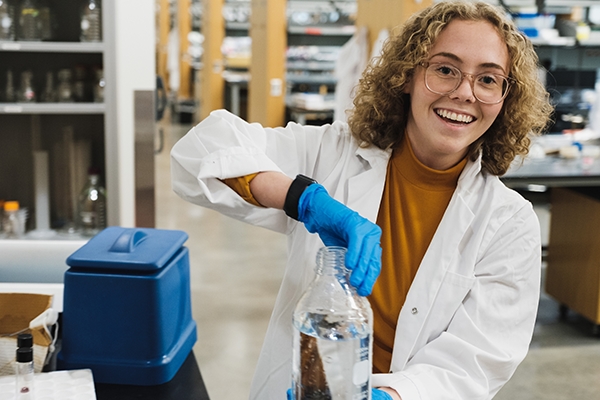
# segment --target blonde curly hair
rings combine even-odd
[[[505,15],[501,9],[482,2],[445,1],[433,5],[410,17],[397,34],[385,43],[380,57],[374,59],[366,69],[357,87],[353,110],[350,112],[348,121],[354,136],[364,147],[373,145],[382,149],[393,148],[402,142],[410,107],[410,96],[402,92],[412,77],[416,67],[427,59],[430,50],[442,30],[454,19],[473,21],[488,21],[494,26],[507,45],[510,61],[510,77],[514,79],[499,115],[489,129],[469,147],[469,157],[474,161],[482,152],[482,164],[492,175],[504,175],[517,155],[526,155],[531,141],[530,136],[541,134],[547,128],[553,109],[549,102],[548,93],[538,77],[538,58],[531,43]]]

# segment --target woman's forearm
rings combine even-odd
[[[264,207],[283,209],[286,196],[293,179],[282,173],[271,171],[265,171],[257,174],[250,183],[250,189],[254,198]]]

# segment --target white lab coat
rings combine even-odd
[[[491,399],[513,373],[526,354],[532,336],[539,296],[541,252],[539,225],[530,203],[503,185],[498,178],[485,172],[478,161],[468,163],[460,177],[454,194],[421,264],[399,316],[390,373],[373,375],[372,386],[390,386],[397,390],[404,400]],[[351,137],[347,124],[340,122],[320,127],[289,124],[284,128],[264,128],[257,124],[250,124],[224,111],[216,111],[192,130],[173,147],[172,154],[172,176],[174,191],[188,201],[217,210],[234,218],[287,234],[289,255],[284,276],[255,373],[250,398],[260,400],[283,400],[291,383],[292,311],[301,294],[314,276],[315,254],[322,243],[316,234],[309,234],[302,224],[287,217],[283,211],[251,206],[218,179],[241,176],[260,171],[280,171],[293,178],[298,172],[313,177],[328,189],[331,195],[372,221],[376,220],[385,180],[386,168],[391,152],[373,148],[360,148]]]

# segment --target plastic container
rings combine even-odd
[[[171,380],[189,354],[196,340],[196,324],[192,319],[189,274],[189,254],[187,248],[181,246],[187,239],[187,234],[181,231],[140,228],[108,227],[66,259],[70,269],[64,273],[63,334],[62,348],[58,356],[58,369],[92,369],[95,382],[140,385],[157,385]]]
[[[371,387],[370,378],[372,367],[372,310],[367,299],[358,295],[348,281],[348,272],[344,265],[346,249],[341,247],[323,247],[317,255],[316,277],[299,301],[293,313],[293,350],[292,385],[295,400],[315,399],[366,400],[371,399]]]
[[[4,209],[2,225],[3,229],[4,237],[10,239],[21,238],[24,233],[24,224],[22,224],[19,214],[19,208],[20,206],[18,201],[6,201],[4,204]]]

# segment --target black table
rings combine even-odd
[[[95,383],[95,388],[97,400],[131,400],[135,399],[154,400],[210,400],[206,389],[196,360],[192,350],[176,374],[170,381],[160,385],[147,386]]]
[[[153,400],[210,400],[205,386],[193,351],[190,352],[186,359],[172,379],[168,382],[158,385],[145,386],[116,384],[111,384],[95,382],[94,383],[97,400],[130,400],[134,399]],[[59,330],[58,341],[57,339],[56,348],[50,359],[48,364],[44,367],[44,372],[55,371],[57,364],[57,355],[61,348],[62,340],[62,331]],[[62,326],[62,312],[59,316],[59,322]]]

